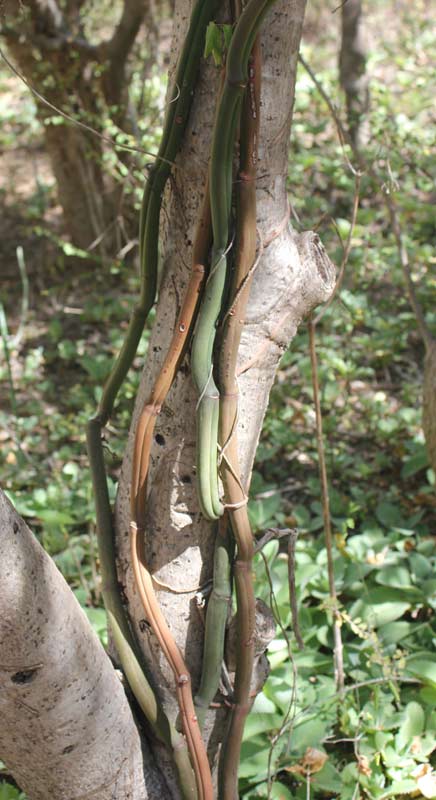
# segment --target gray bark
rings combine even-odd
[[[262,255],[254,277],[240,351],[240,407],[238,429],[243,476],[247,486],[271,386],[283,351],[295,334],[299,323],[315,306],[329,297],[334,285],[334,268],[323,252],[317,236],[311,233],[298,234],[289,226],[287,193],[288,147],[298,51],[305,6],[304,0],[280,0],[265,20],[263,39],[263,76],[258,194],[258,224]],[[197,399],[191,379],[187,355],[159,418],[151,457],[145,550],[149,568],[158,580],[172,587],[172,592],[157,586],[158,599],[192,673],[194,692],[198,684],[204,629],[195,602],[195,592],[211,578],[214,530],[200,515],[195,486],[195,410]],[[214,110],[212,90],[218,83],[218,74],[209,63],[202,68],[184,146],[178,160],[172,187],[166,198],[162,283],[156,317],[121,476],[116,513],[120,579],[126,591],[131,616],[169,717],[177,717],[172,675],[152,633],[141,622],[144,616],[135,588],[129,561],[128,533],[129,523],[129,488],[133,434],[138,416],[164,358],[188,279],[192,240],[206,175]],[[188,22],[190,4],[185,0],[176,3],[173,63]],[[209,713],[210,757],[223,734],[224,715]]]
[[[0,561],[1,565],[0,620],[0,756],[18,784],[31,800],[136,800],[168,796],[166,784],[154,764],[152,756],[143,743],[119,677],[73,594],[51,560],[0,490]]]

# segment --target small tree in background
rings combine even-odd
[[[46,149],[51,161],[67,230],[75,246],[86,249],[94,243],[100,255],[113,257],[137,228],[131,196],[124,191],[116,164],[109,170],[104,159],[104,143],[98,134],[103,134],[109,120],[121,131],[132,133],[136,128],[128,90],[128,60],[148,8],[147,0],[124,0],[120,18],[111,35],[97,43],[90,41],[86,32],[88,4],[82,0],[68,0],[63,3],[52,0],[25,0],[19,3],[7,0],[2,9],[1,34],[15,63],[25,79],[42,97],[35,96],[38,117],[43,127]],[[57,108],[93,129],[97,134],[66,121],[56,110]],[[125,152],[122,156],[125,163],[127,157]]]

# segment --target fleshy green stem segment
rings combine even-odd
[[[227,619],[231,601],[231,565],[233,553],[233,544],[229,529],[227,516],[225,515],[218,521],[218,529],[215,544],[213,582],[213,588],[208,600],[206,615],[202,670],[200,685],[194,700],[197,715],[200,727],[203,727],[206,713],[218,690],[224,654],[224,644]]]

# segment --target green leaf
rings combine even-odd
[[[396,588],[411,587],[412,583],[410,573],[406,567],[398,565],[388,565],[379,570],[376,575],[376,582],[385,586],[390,586]]]
[[[289,789],[282,783],[278,781],[274,781],[272,785],[269,797],[273,800],[294,800],[294,795],[292,795]],[[261,797],[264,800],[268,797],[268,783],[265,781],[256,785],[251,791],[243,793],[244,800],[256,800]]]
[[[281,496],[276,494],[269,497],[250,501],[248,508],[249,515],[251,524],[254,531],[258,530],[262,530],[275,523],[275,516],[281,507],[282,501]]]
[[[417,552],[414,552],[410,554],[409,560],[411,567],[412,572],[416,579],[421,579],[433,575],[433,568],[430,559]]]
[[[421,658],[413,659],[408,659],[406,668],[406,672],[418,678],[424,683],[436,688],[436,662],[433,654],[429,654],[429,660],[422,660]]]
[[[376,518],[387,528],[391,528],[399,526],[402,520],[401,514],[398,505],[394,505],[388,502],[380,502],[376,509]]]
[[[426,580],[422,582],[421,587],[426,603],[435,609],[436,603],[436,578],[431,578],[433,579]]]
[[[18,789],[9,784],[1,783],[0,786],[0,800],[19,800],[24,799],[24,795],[20,793]]]
[[[419,697],[426,703],[433,707],[436,707],[436,686],[429,685],[422,688],[419,693]]]
[[[79,362],[90,376],[96,383],[103,383],[110,371],[113,363],[112,359],[103,355],[95,356],[93,357],[86,355],[79,358]]]
[[[279,729],[282,722],[282,715],[277,713],[276,714],[266,713],[253,713],[248,716],[244,731],[244,741],[249,740],[258,735],[266,731],[271,731]]]
[[[315,672],[319,671],[323,668],[332,666],[332,656],[329,654],[326,655],[315,650],[312,650],[305,648],[304,651],[299,651],[294,654],[294,659],[298,673],[305,671]]]
[[[70,525],[74,523],[74,518],[67,512],[51,508],[44,509],[38,509],[37,514],[38,518],[48,527],[61,527],[66,525]]]
[[[416,454],[407,459],[404,463],[401,472],[401,477],[406,478],[410,477],[414,475],[423,469],[428,466],[428,458],[427,451],[423,445],[419,453]]]
[[[91,624],[103,645],[107,646],[107,619],[105,610],[103,608],[85,607],[83,608]]]
[[[336,794],[341,784],[341,776],[339,772],[330,761],[326,761],[326,762],[322,769],[311,778],[311,782],[314,788],[315,789],[319,789],[325,792]]]
[[[241,749],[241,758],[239,768],[239,778],[255,778],[257,782],[267,777],[268,760],[270,749],[269,745],[265,746],[265,740],[259,737],[252,739],[243,741]],[[249,716],[247,722],[250,718]]]
[[[371,589],[367,594],[357,600],[350,609],[350,613],[353,618],[360,618],[364,621],[375,627],[381,626],[400,618],[410,607],[410,602],[404,600],[404,594],[398,590],[383,587],[381,588]]]
[[[223,40],[221,31],[218,25],[213,21],[209,23],[206,31],[204,57],[207,58],[211,55],[213,56],[216,66],[220,66],[222,64],[223,52]]]
[[[425,716],[424,711],[418,703],[414,702],[409,702],[404,710],[404,718],[396,738],[397,746],[402,749],[411,744],[413,737],[418,736],[423,733],[425,722]]]
[[[223,24],[222,27],[222,33],[223,31],[225,49],[228,50],[229,48],[233,32],[233,26],[228,24]]]
[[[408,795],[415,792],[417,789],[417,784],[416,780],[407,778],[403,780],[394,781],[386,792],[383,793],[382,798],[396,798],[404,794]]]
[[[259,713],[266,714],[276,714],[278,710],[276,704],[271,700],[261,691],[256,697],[254,704],[250,713],[255,714]]]
[[[295,724],[295,733],[292,742],[292,747],[294,751],[298,748],[297,752],[301,755],[303,754],[307,747],[320,747],[320,745],[327,732],[328,724],[325,720],[315,717],[315,718],[302,721],[300,724]]]
[[[400,621],[396,622],[393,622],[380,626],[378,630],[378,633],[382,640],[387,644],[396,644],[408,636],[413,630],[413,624],[405,621]]]

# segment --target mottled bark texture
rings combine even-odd
[[[340,83],[345,93],[348,125],[350,136],[356,147],[360,148],[368,142],[369,128],[367,118],[369,107],[369,79],[366,71],[367,47],[363,25],[362,0],[346,0],[341,7],[342,30],[341,45],[339,60]]]
[[[298,234],[290,228],[287,194],[288,151],[297,58],[305,6],[304,0],[279,0],[266,18],[262,38],[263,55],[260,146],[258,169],[258,228],[261,256],[255,273],[242,338],[239,361],[240,406],[238,428],[243,479],[247,486],[272,383],[281,357],[306,314],[329,297],[334,285],[334,271],[315,233]],[[215,530],[199,512],[195,483],[195,412],[197,399],[191,378],[187,354],[157,423],[150,470],[145,551],[150,570],[158,580],[155,587],[162,609],[192,673],[194,692],[198,686],[203,642],[203,622],[195,601],[195,592],[211,578]],[[212,64],[203,64],[185,142],[165,201],[162,281],[156,316],[120,482],[116,513],[120,578],[125,590],[134,627],[157,683],[168,715],[177,717],[172,675],[146,622],[134,585],[129,560],[129,485],[131,470],[132,438],[140,409],[148,396],[167,349],[188,278],[195,225],[205,185],[218,75]],[[185,0],[177,0],[176,4],[173,64],[188,23],[190,4]],[[224,731],[226,711],[209,713],[210,754],[212,758]]]
[[[30,85],[54,106],[102,134],[108,118],[124,129],[130,130],[126,68],[127,60],[145,14],[146,0],[124,0],[122,14],[111,38],[94,45],[86,39],[84,33],[83,2],[59,3],[55,0],[6,0],[2,8],[1,34],[15,63]],[[115,170],[111,176],[103,163],[103,141],[94,134],[66,121],[39,99],[35,98],[37,113],[43,127],[46,148],[52,164],[67,231],[76,246],[86,249],[93,243],[97,254],[113,257],[130,236],[136,235],[137,224],[130,195],[125,193]],[[124,154],[120,157],[125,161],[129,158]]]
[[[51,560],[0,490],[0,562],[1,566],[0,609],[0,757],[18,784],[31,800],[141,800],[145,798],[168,797],[168,789],[148,749],[143,743],[120,679],[73,594]]]

